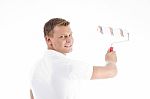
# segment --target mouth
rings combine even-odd
[[[71,46],[73,45],[67,45],[63,47],[69,48],[73,47]]]

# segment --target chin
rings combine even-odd
[[[67,51],[65,52],[68,53],[72,52],[72,50],[71,50]]]
[[[68,53],[72,52],[72,47],[68,48],[64,47],[61,51],[63,53]]]
[[[70,50],[65,51],[65,53],[69,53],[72,52],[72,49],[68,49]]]

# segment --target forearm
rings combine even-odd
[[[91,79],[101,79],[110,78],[114,77],[117,73],[117,70],[116,63],[108,63],[104,66],[93,66],[93,74]]]

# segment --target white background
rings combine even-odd
[[[127,30],[130,34],[130,41],[128,42],[117,44],[114,46],[117,53],[118,59],[118,74],[115,78],[111,79],[106,79],[98,80],[82,83],[80,95],[81,99],[150,99],[150,84],[149,58],[150,54],[149,50],[150,50],[149,44],[150,40],[150,28],[149,30],[150,22],[150,5],[150,0],[96,0],[98,1],[90,0],[73,0],[53,0],[55,1],[49,0],[0,0],[0,99],[29,99],[29,78],[30,70],[36,60],[40,58],[43,54],[47,47],[46,46],[43,36],[43,27],[45,22],[54,17],[61,17],[66,19],[71,22],[74,38],[75,38],[74,51],[71,55],[75,58],[90,62],[96,65],[104,65],[104,55],[110,45],[103,40],[98,37],[101,35],[95,32],[97,25],[110,26],[116,28],[122,28]]]

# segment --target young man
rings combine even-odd
[[[106,66],[89,66],[89,64],[74,60],[72,60],[66,57],[66,53],[68,53],[72,51],[73,44],[73,40],[72,33],[69,23],[69,22],[64,19],[60,18],[53,18],[46,23],[44,27],[44,35],[45,39],[48,49],[44,56],[36,65],[35,69],[34,69],[31,81],[31,88],[30,92],[31,96],[32,99],[76,99],[75,96],[73,87],[75,86],[74,80],[75,81],[83,79],[91,80],[96,79],[100,79],[113,77],[115,76],[117,72],[116,65],[117,59],[115,51],[109,52],[109,50],[106,54],[105,58],[106,62]]]

